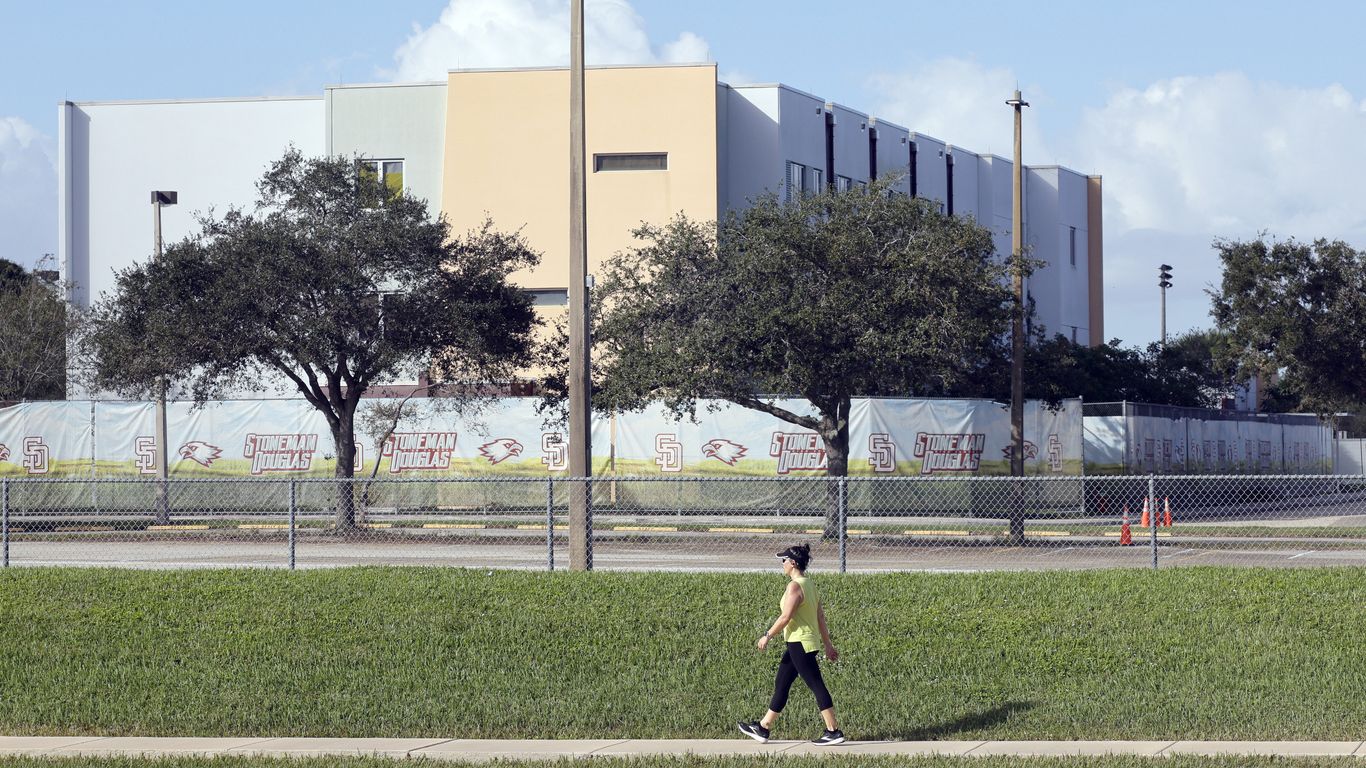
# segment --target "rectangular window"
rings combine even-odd
[[[532,289],[527,292],[533,296],[533,306],[568,306],[568,293],[567,289]]]
[[[620,154],[594,154],[594,172],[639,171],[662,171],[667,170],[667,153],[624,153]]]
[[[1069,248],[1070,266],[1075,267],[1077,263],[1077,246],[1076,242],[1077,238],[1077,228],[1074,226],[1069,228]]]
[[[842,175],[836,175],[836,192],[842,193],[850,190],[852,183],[850,178]]]
[[[810,168],[811,177],[810,182],[805,188],[808,192],[815,193],[821,192],[824,184],[823,179],[823,170],[818,168]]]
[[[800,198],[806,190],[807,178],[806,167],[799,163],[788,161],[787,166],[787,174],[785,186],[785,202],[792,202]]]
[[[404,190],[404,159],[367,159],[359,162],[358,167],[363,180],[381,181],[391,194],[398,194]]]

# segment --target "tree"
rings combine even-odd
[[[352,478],[355,449],[355,415],[362,395],[381,380],[428,374],[436,381],[473,383],[506,380],[528,361],[535,322],[530,295],[507,282],[511,272],[533,266],[539,259],[519,235],[495,232],[491,224],[454,239],[444,218],[432,219],[423,201],[386,187],[353,158],[306,158],[292,148],[262,176],[256,212],[230,211],[221,218],[204,215],[198,233],[167,248],[162,259],[134,266],[118,274],[115,293],[98,305],[92,339],[98,384],[116,391],[143,395],[162,375],[183,386],[201,403],[244,386],[257,388],[267,376],[282,377],[326,418],[335,443],[336,477]],[[355,524],[351,493],[339,493],[337,526]]]
[[[37,276],[37,270],[29,273],[17,264],[0,258],[0,401],[59,399],[65,397],[66,387],[68,334],[78,325],[78,316],[63,299],[60,286]]]
[[[1165,349],[1155,342],[1143,347],[1125,347],[1119,338],[1097,346],[1076,344],[1061,334],[1049,338],[1041,331],[1036,331],[1025,350],[1025,397],[1055,404],[1066,398],[1080,397],[1089,402],[1131,401],[1192,407],[1220,408],[1224,399],[1232,394],[1238,373],[1218,356],[1228,343],[1226,335],[1216,330],[1194,330],[1172,339]],[[955,387],[936,394],[954,397],[982,397],[1005,401],[1009,399],[1009,349],[1004,347],[994,356],[981,376],[976,376]]]
[[[1157,369],[1173,397],[1183,395],[1185,402],[1171,404],[1195,405],[1210,408],[1221,408],[1227,399],[1232,398],[1242,378],[1237,365],[1229,356],[1232,340],[1226,332],[1216,329],[1194,329],[1175,337],[1164,347],[1154,345],[1149,349],[1155,352],[1160,364]]]
[[[716,398],[769,414],[822,437],[830,477],[848,474],[850,402],[854,396],[914,395],[937,390],[972,374],[1005,333],[1011,300],[1005,266],[993,258],[992,233],[969,220],[944,215],[930,202],[891,193],[888,180],[859,191],[821,193],[785,205],[770,194],[715,224],[679,216],[664,226],[644,224],[634,233],[641,245],[608,261],[594,296],[595,407],[633,411],[658,400],[677,417],[694,416],[697,399]],[[784,395],[807,400],[816,416],[794,412],[776,403]],[[557,382],[547,383],[552,395],[559,394]]]
[[[1263,236],[1251,241],[1220,240],[1214,243],[1224,267],[1220,289],[1209,291],[1217,327],[1229,335],[1228,350],[1220,356],[1243,371],[1262,374],[1264,380],[1279,374],[1281,396],[1294,395],[1301,407],[1325,414],[1366,400],[1366,256],[1341,241],[1316,240],[1311,244],[1294,240],[1276,241]]]

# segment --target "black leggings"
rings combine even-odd
[[[798,642],[788,642],[777,670],[774,691],[768,708],[775,712],[782,712],[787,702],[791,686],[799,675],[814,695],[819,709],[823,711],[833,706],[832,698],[825,685],[818,664],[816,651],[806,652],[802,644]]]

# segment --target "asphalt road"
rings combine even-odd
[[[1119,546],[1117,539],[1093,537],[1030,538],[1025,546],[1002,546],[999,540],[956,540],[952,537],[915,539],[875,536],[850,536],[845,547],[846,568],[852,572],[922,571],[955,572],[1152,568],[1153,553],[1145,533],[1136,532],[1134,546]],[[10,566],[89,566],[152,569],[235,568],[286,568],[290,561],[287,537],[281,532],[245,535],[210,532],[160,536],[72,535],[61,540],[20,534],[11,536],[7,557]],[[302,533],[295,539],[294,562],[297,569],[366,565],[437,566],[494,569],[543,570],[550,566],[545,531],[472,531],[451,535],[402,536],[365,534],[352,538]],[[774,568],[773,553],[790,543],[791,534],[693,534],[620,532],[594,543],[594,568],[601,570],[640,571],[760,571]],[[1160,539],[1157,554],[1159,567],[1231,565],[1273,567],[1366,566],[1366,540],[1203,537],[1191,540]],[[814,540],[813,553],[816,570],[838,570],[839,544]],[[569,565],[566,539],[556,536],[554,566],[561,570]]]

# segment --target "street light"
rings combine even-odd
[[[157,471],[158,481],[156,518],[159,525],[169,524],[168,463],[166,398],[167,383],[164,376],[159,376],[156,387],[155,440],[157,448]],[[178,201],[178,193],[174,191],[151,191],[151,200],[154,210],[154,260],[159,261],[162,255],[163,247],[161,220],[162,206],[175,205]]]
[[[1172,276],[1171,272],[1172,266],[1162,263],[1159,267],[1159,284],[1161,295],[1161,330],[1160,335],[1162,348],[1165,350],[1167,341],[1166,322],[1166,290],[1172,286],[1171,280]]]

